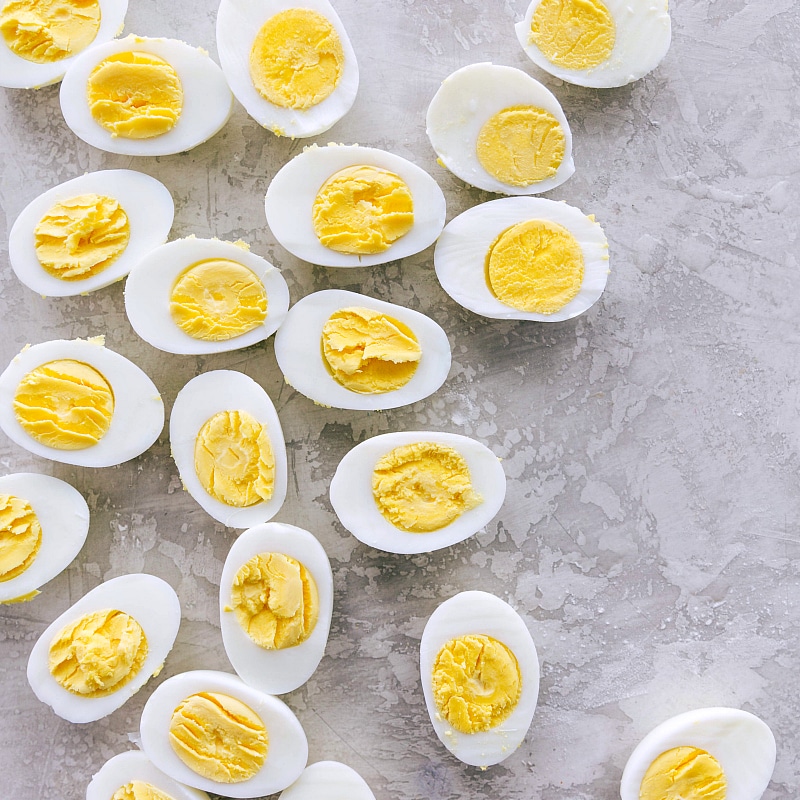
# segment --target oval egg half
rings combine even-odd
[[[279,800],[375,800],[374,795],[365,780],[354,770],[343,763],[332,761],[321,761],[308,766],[297,780],[281,794]]]

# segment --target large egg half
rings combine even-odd
[[[374,795],[365,780],[354,770],[343,763],[332,761],[321,761],[308,766],[297,780],[281,794],[279,800],[375,800]]]

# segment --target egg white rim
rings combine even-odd
[[[318,800],[324,796],[327,800],[375,800],[375,796],[366,782],[358,772],[343,763],[334,761],[320,761],[308,766],[297,780],[281,794],[279,800]]]

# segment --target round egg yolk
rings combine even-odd
[[[0,31],[9,49],[23,59],[38,63],[52,63],[73,56],[88,47],[94,40],[100,27],[101,9],[98,0],[9,0],[0,11]]]
[[[608,59],[614,47],[616,35],[616,26],[610,11],[601,0],[542,0],[532,16],[530,40],[552,64],[565,69],[586,70],[596,67]]]
[[[421,348],[413,331],[397,320],[383,313],[362,307],[343,308],[330,316],[322,329],[322,353],[325,364],[336,381],[351,391],[364,394],[376,394],[399,389],[412,379],[421,358]]]
[[[172,796],[163,792],[151,784],[141,781],[136,780],[119,787],[110,798],[110,800],[173,800]]]
[[[41,546],[42,536],[41,527],[36,513],[26,500],[12,495],[0,494],[0,582],[8,581],[20,575],[33,563]]]
[[[193,338],[209,341],[225,341],[244,334],[262,325],[267,315],[268,299],[263,284],[252,270],[237,262],[222,257],[195,263],[180,274],[172,290],[169,309],[173,320],[185,333]]]
[[[569,231],[561,225],[545,220],[527,220],[504,230],[491,245],[486,258],[486,278],[489,289],[499,301],[518,310],[543,314],[551,314],[561,309],[577,295],[583,282],[584,270],[583,252],[579,243]]]
[[[344,64],[344,53],[339,36],[327,18],[312,9],[291,8],[280,12],[266,21],[256,36],[250,54],[250,74],[254,86],[262,97],[280,107],[301,110],[317,105],[331,94],[340,80]]]
[[[218,412],[203,425],[196,437],[194,456],[196,473],[205,491],[220,502],[232,507],[246,507],[271,499],[274,490],[275,463],[267,429],[247,412],[240,410]]]
[[[169,740],[174,751],[187,766],[202,777],[222,783],[235,783],[247,780],[257,774],[265,762],[269,744],[267,731],[261,718],[246,704],[228,695],[210,692],[202,692],[190,696],[181,702],[173,713],[169,727]]]
[[[34,230],[34,246],[39,263],[50,275],[66,281],[79,280],[96,275],[112,264],[127,247],[130,237],[130,227],[127,215],[115,199],[95,194],[85,194],[59,201],[50,208],[41,219]]]
[[[509,716],[518,703],[521,692],[521,673],[514,653],[501,642],[487,635],[471,634],[450,640],[441,648],[434,661],[432,679],[434,701],[440,714],[455,729],[463,733],[472,733],[488,730],[497,726]]]
[[[86,697],[99,697],[111,694],[134,678],[143,665],[148,653],[148,644],[142,627],[133,617],[119,610],[101,610],[84,615],[65,626],[51,642],[49,652],[49,670],[56,681],[69,692]]]
[[[640,800],[725,800],[727,791],[727,782],[723,771],[718,761],[705,750],[689,746],[682,746],[664,752],[653,761],[645,774],[640,787]]]
[[[480,504],[483,498],[473,490],[468,464],[458,451],[451,447],[434,442],[418,442],[394,448],[376,463],[372,478],[373,494],[380,513],[394,526],[408,532],[421,533],[437,530],[451,523],[464,513]]]
[[[519,105],[506,108],[495,114],[486,121],[480,130],[476,145],[478,158],[484,169],[497,180],[510,185],[521,187],[530,185],[554,176],[562,162],[565,150],[565,136],[559,121],[546,110],[532,106]]]
[[[166,61],[148,52],[130,51],[112,55],[96,66],[90,75],[87,84],[87,95],[90,111],[94,120],[113,136],[134,139],[146,139],[160,136],[172,130],[180,116],[183,104],[183,91],[181,82],[175,69]]]
[[[315,627],[319,611],[319,600],[317,588],[313,577],[303,564],[291,557],[278,553],[263,553],[250,558],[237,572],[231,588],[231,605],[226,610],[232,610],[242,628],[257,645],[268,650],[288,648],[300,644],[308,638]]]
[[[101,373],[89,365],[73,360],[66,359],[47,362],[26,374],[17,387],[14,399],[14,410],[17,421],[29,436],[48,447],[65,450],[85,449],[98,443],[106,433],[111,425],[114,409],[114,396],[111,386]]]
[[[390,171],[367,165],[355,165],[343,169],[330,176],[320,188],[313,203],[312,214],[314,230],[321,244],[337,252],[366,255],[384,252],[396,241],[410,231],[414,223],[414,209],[411,191],[403,179]]]

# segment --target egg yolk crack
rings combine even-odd
[[[717,759],[704,750],[689,746],[682,746],[664,752],[653,761],[645,774],[640,787],[640,800],[725,800],[727,791],[727,782],[723,771]]]
[[[24,572],[34,561],[41,546],[42,536],[41,526],[34,510],[26,500],[12,495],[0,494],[0,582],[11,580]]]
[[[141,781],[135,780],[120,787],[115,791],[110,800],[175,800],[172,796],[163,792],[151,784]]]

